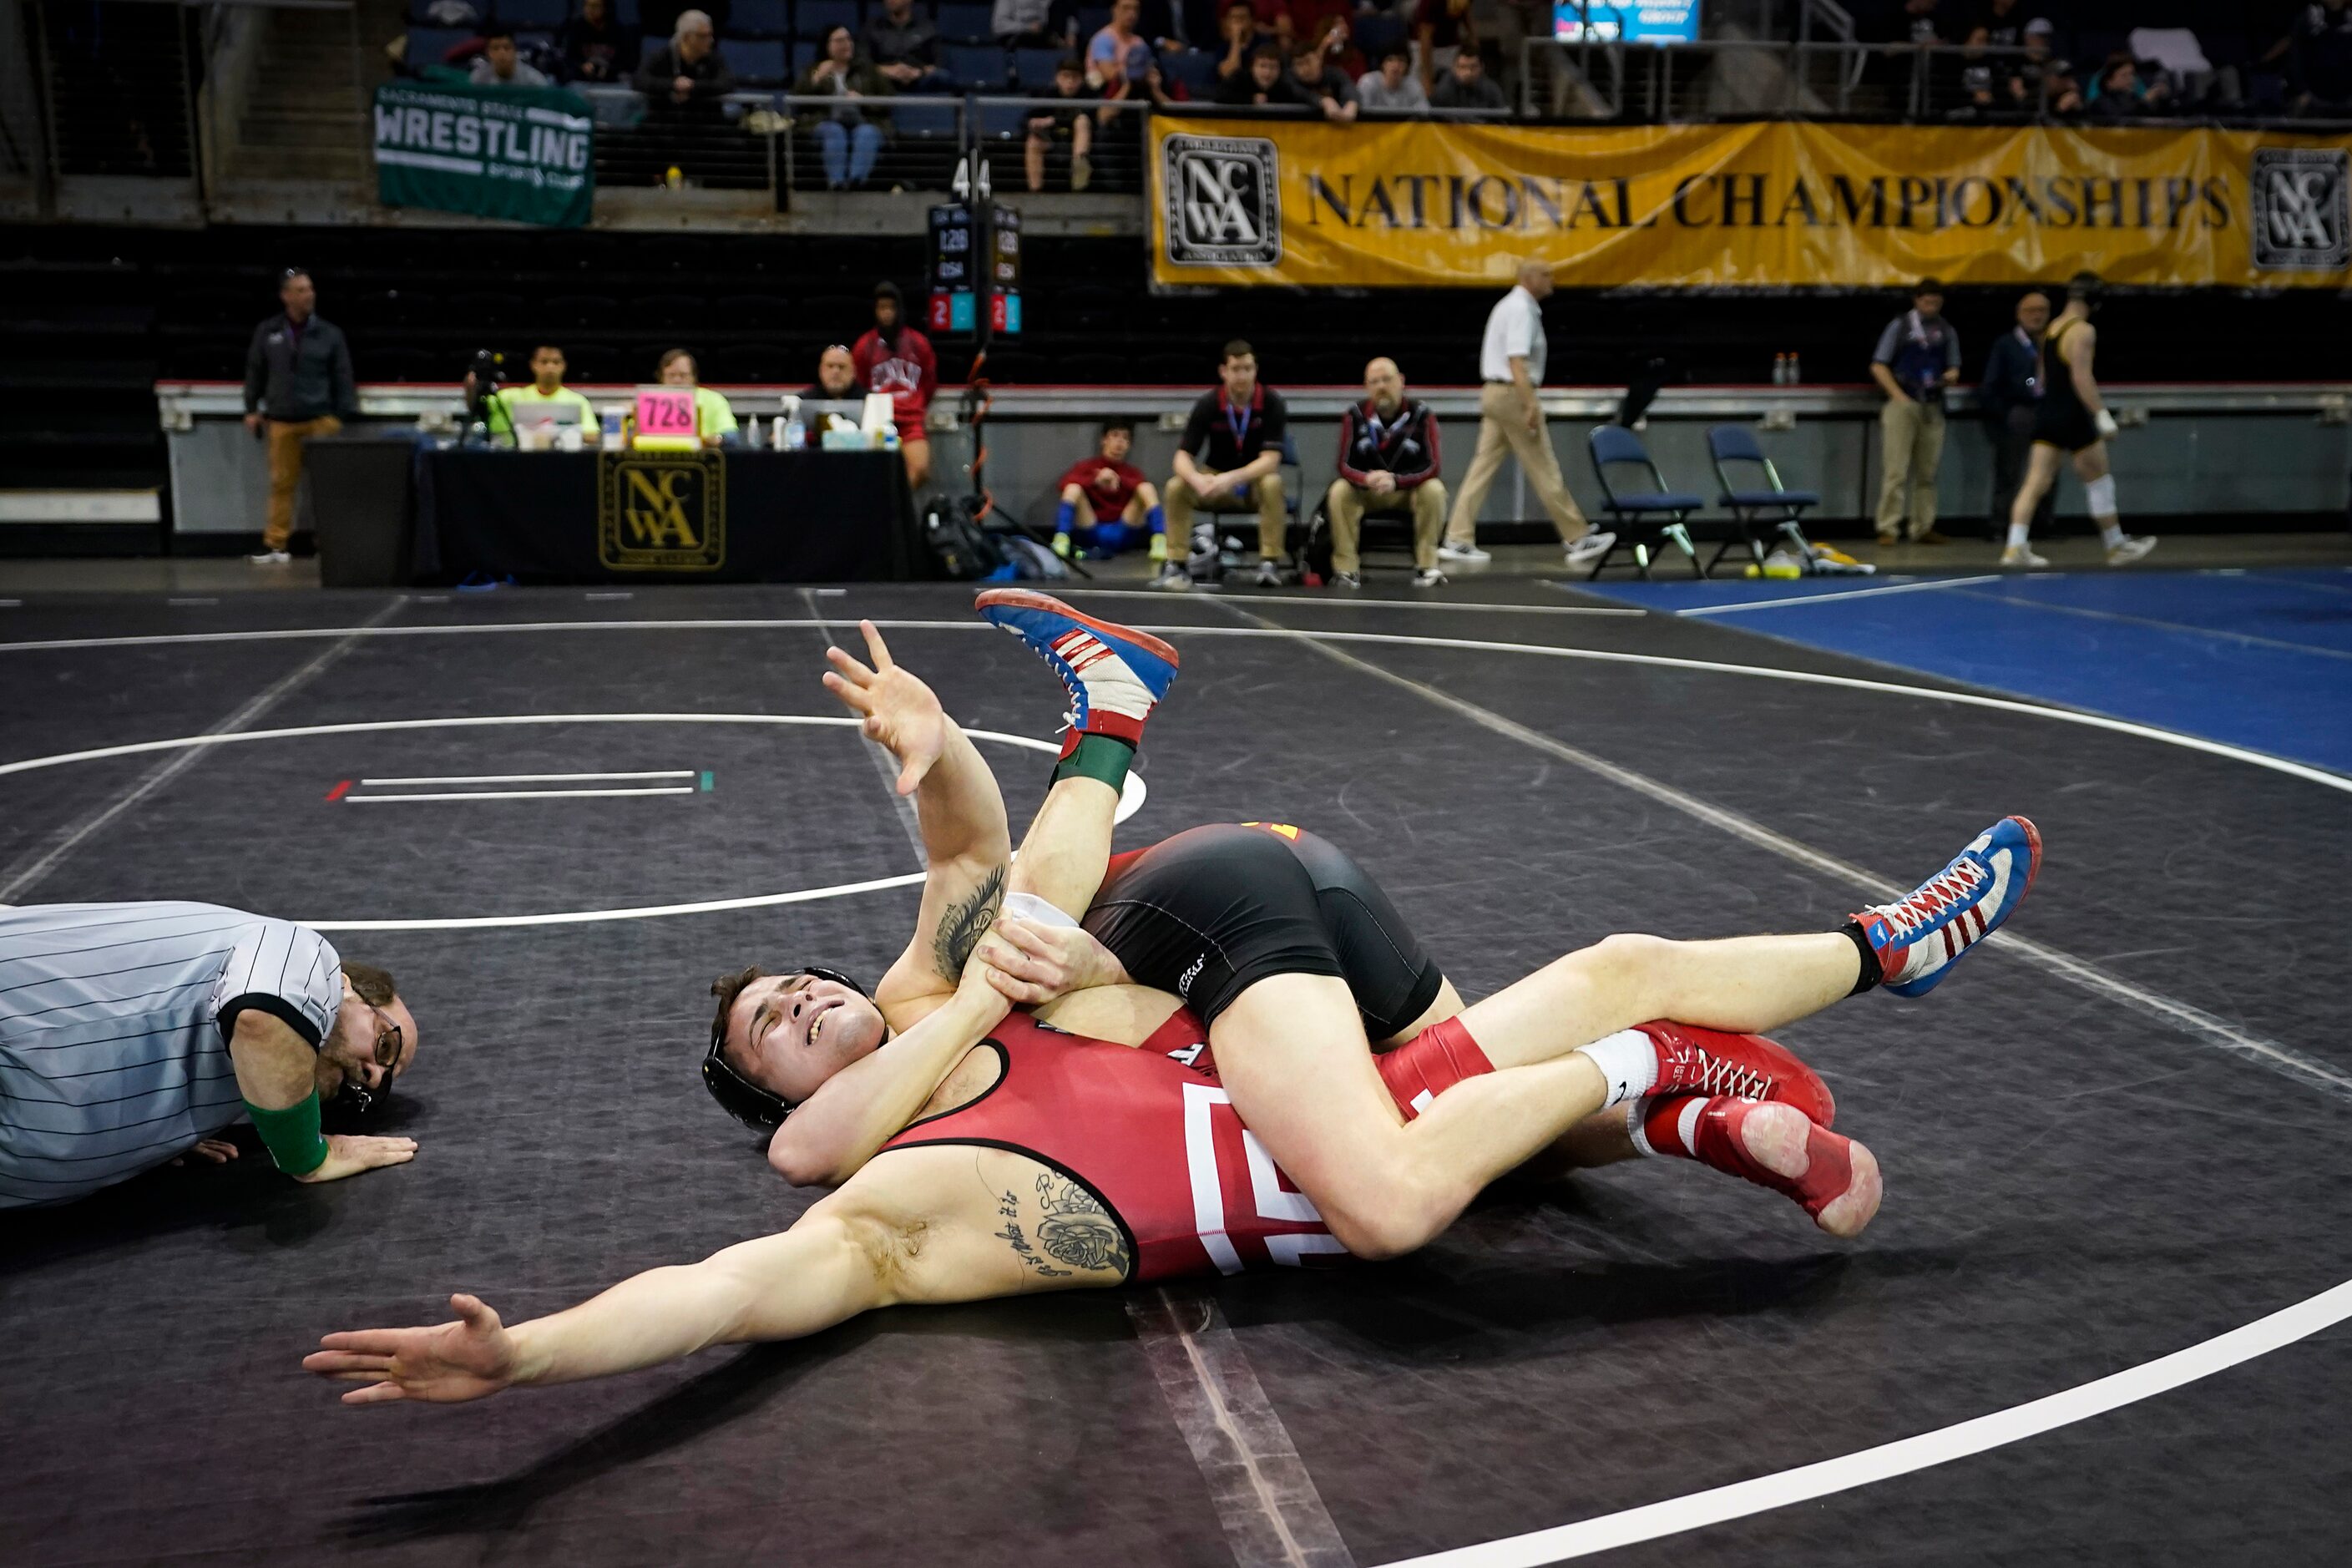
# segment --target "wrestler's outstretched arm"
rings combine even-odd
[[[649,1269],[568,1310],[507,1328],[487,1304],[467,1294],[450,1298],[456,1319],[437,1325],[330,1333],[302,1364],[317,1375],[362,1385],[343,1394],[344,1403],[475,1401],[510,1387],[583,1381],[647,1368],[713,1345],[803,1338],[871,1310],[897,1304],[958,1302],[1070,1288],[1104,1288],[1120,1284],[1132,1266],[1123,1232],[1086,1190],[1017,1153],[966,1144],[901,1151],[809,1210],[787,1231],[728,1247],[696,1264]]]

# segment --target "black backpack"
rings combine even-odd
[[[948,577],[961,581],[978,581],[1000,571],[1013,561],[1001,542],[973,516],[971,499],[934,498],[926,509],[924,536]]]

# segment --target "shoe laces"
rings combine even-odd
[[[1910,935],[1948,910],[1971,901],[1987,877],[1986,869],[1971,858],[1962,856],[1905,899],[1877,909],[1899,934]]]
[[[1764,1100],[1770,1097],[1775,1081],[1769,1073],[1758,1068],[1744,1066],[1700,1048],[1693,1047],[1700,1064],[1699,1087],[1712,1095],[1729,1095],[1754,1100]]]

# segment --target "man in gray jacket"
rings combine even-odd
[[[350,352],[341,331],[315,314],[315,288],[308,272],[293,268],[282,274],[279,292],[283,310],[257,326],[247,351],[244,391],[246,428],[268,441],[270,489],[263,552],[249,558],[257,564],[286,564],[302,465],[303,445],[310,438],[340,432],[343,416],[356,416],[358,404]]]

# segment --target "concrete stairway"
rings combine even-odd
[[[379,53],[383,43],[401,30],[401,8],[396,0],[363,0],[352,10],[275,9],[267,15],[260,58],[243,112],[238,119],[231,172],[238,179],[358,182],[369,174],[366,95],[384,74]]]

